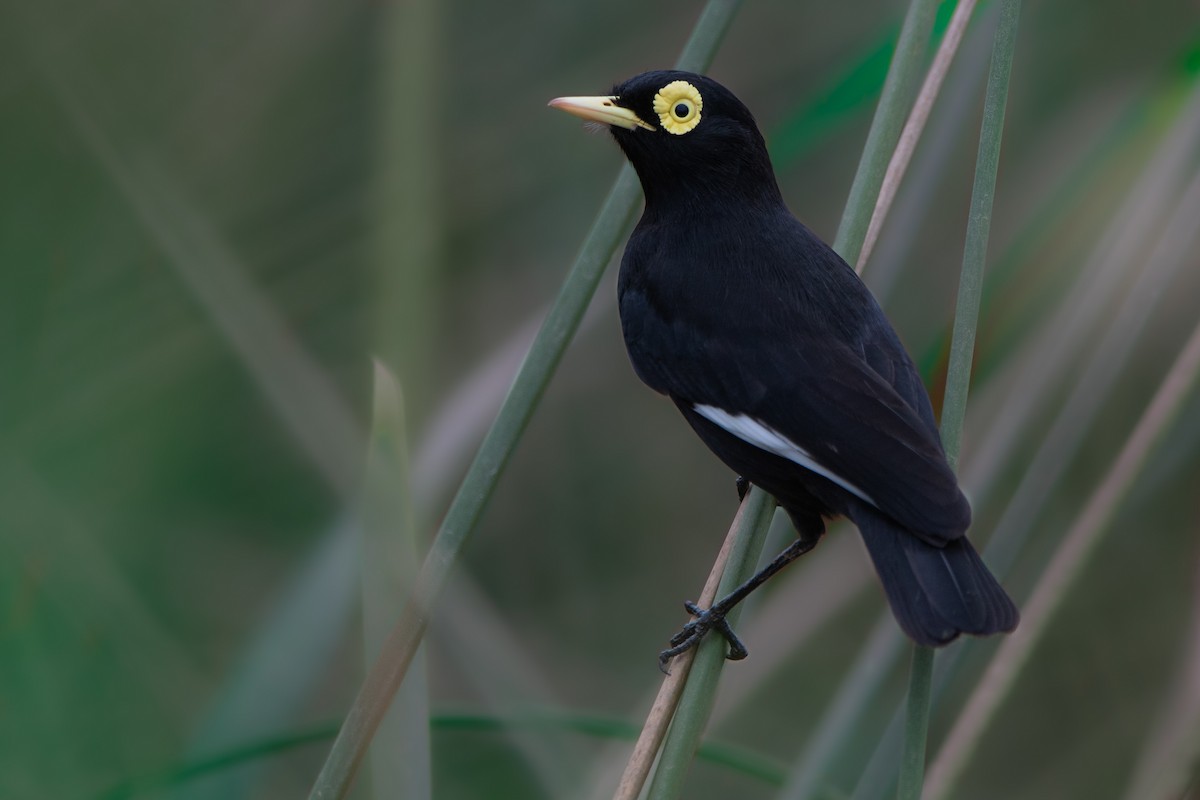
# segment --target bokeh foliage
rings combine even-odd
[[[303,734],[344,714],[362,666],[352,560],[338,561],[365,464],[373,352],[394,366],[406,393],[419,524],[437,521],[470,451],[446,446],[456,432],[475,440],[511,370],[468,391],[485,410],[444,418],[466,379],[536,318],[554,293],[620,160],[613,145],[543,108],[553,95],[602,92],[614,81],[674,59],[698,10],[697,3],[427,3],[418,66],[396,56],[401,4],[14,0],[0,7],[0,788],[4,797],[89,797],[228,748]],[[662,641],[682,622],[678,602],[696,592],[736,503],[730,476],[625,366],[609,286],[602,286],[595,314],[570,350],[494,499],[431,634],[429,669],[434,713],[553,711],[638,720]],[[1088,274],[1088,255],[1187,109],[1200,63],[1200,30],[1192,3],[1026,2],[1015,62],[977,361],[980,409],[970,411],[964,458],[1007,396],[1022,392],[1020,349]],[[962,790],[972,797],[1115,796],[1124,785],[1185,654],[1195,615],[1200,422],[1195,399],[1155,457],[974,760]],[[893,2],[747,3],[711,70],[758,112],[793,210],[828,238],[836,226],[904,6]],[[886,231],[878,249],[903,254],[886,304],[909,346],[939,380],[967,209],[980,91],[944,101],[963,129],[942,148],[910,229]],[[1020,598],[1113,456],[1197,319],[1200,275],[1194,254],[1170,283],[1073,465],[1038,520],[1009,584]],[[792,762],[881,608],[879,592],[867,583],[712,730],[716,737],[783,764]],[[433,726],[436,796],[540,796],[550,784],[536,754],[552,752],[574,776],[593,770],[597,739],[550,725],[467,730]],[[162,791],[205,796],[294,796],[305,791],[325,751],[323,740],[243,762],[237,783],[189,781]],[[1050,411],[1039,409],[977,511],[984,536],[1019,478]],[[774,796],[769,782],[702,761],[694,769],[695,796]],[[831,540],[768,592],[819,581],[822,568],[858,575],[860,554],[835,555]],[[236,693],[266,648],[276,695]],[[1174,198],[1199,165],[1194,141],[1160,196]],[[278,634],[297,597],[314,599],[323,615]],[[873,721],[881,726],[903,686],[899,672]],[[831,792],[848,791],[862,765],[846,762]],[[948,710],[970,690],[969,675],[949,691]],[[752,663],[725,670],[732,691]],[[819,596],[794,616],[824,615]],[[935,745],[953,713],[935,714]],[[878,730],[869,729],[858,748],[869,754]],[[1126,287],[1144,258],[1123,266]],[[769,636],[746,639],[755,657]],[[1066,396],[1072,368],[1051,395]]]

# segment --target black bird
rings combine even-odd
[[[715,628],[729,639],[732,659],[746,655],[723,619],[732,606],[787,563],[814,546],[825,531],[824,519],[845,515],[859,527],[897,621],[913,640],[927,646],[945,645],[962,633],[985,635],[1014,629],[1019,613],[965,536],[971,510],[945,457],[929,398],[910,357],[870,292],[843,259],[790,213],[781,196],[763,139],[749,110],[726,88],[706,77],[677,70],[642,73],[614,87],[610,96],[557,98],[549,105],[607,126],[638,174],[645,196],[645,210],[625,249],[618,284],[620,316],[629,357],[640,380],[671,399],[706,445],[740,476],[773,495],[792,518],[799,538],[761,573],[707,611],[687,604],[696,619],[682,630],[661,657],[663,663]]]

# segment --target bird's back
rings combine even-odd
[[[746,213],[725,220],[659,219],[638,226],[625,252],[619,286],[623,330],[632,365],[644,382],[683,405],[701,405],[753,416],[858,485],[872,484],[870,494],[885,511],[934,542],[960,536],[969,523],[969,510],[943,455],[928,397],[911,361],[879,307],[859,278],[834,252],[785,210],[779,213]]]

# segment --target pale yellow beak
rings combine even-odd
[[[655,128],[643,121],[633,112],[616,104],[616,97],[590,96],[580,96],[578,97],[561,97],[551,100],[548,105],[583,119],[633,130],[639,127],[651,130]]]

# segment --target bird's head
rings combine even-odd
[[[683,71],[654,71],[640,74],[615,86],[609,96],[561,97],[550,101],[551,106],[587,120],[606,125],[639,175],[649,207],[671,204],[689,207],[708,205],[714,195],[745,202],[782,202],[762,137],[749,110],[728,89],[707,77]]]

